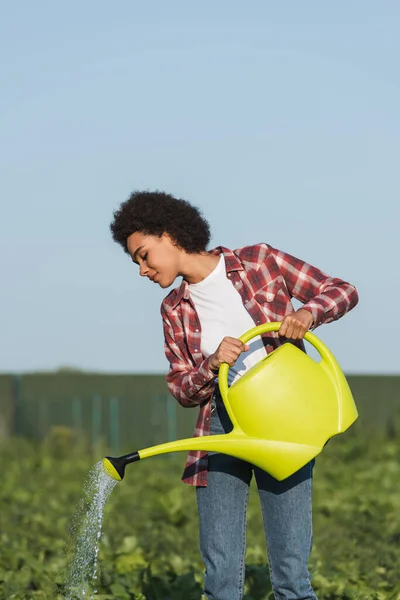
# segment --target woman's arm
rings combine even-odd
[[[285,280],[289,293],[304,304],[302,308],[309,311],[313,317],[312,330],[320,325],[339,319],[355,306],[358,302],[358,294],[356,289],[353,285],[338,278],[331,277],[315,267],[289,254],[276,249],[268,245],[269,250],[273,255]]]
[[[192,365],[185,356],[176,342],[173,329],[163,306],[162,305],[161,310],[163,323],[164,335],[164,345],[165,353],[170,365],[170,369],[166,379],[170,392],[179,402],[183,407],[192,407],[200,405],[209,399],[213,392],[215,384],[215,379],[218,373],[212,371],[209,364],[209,357],[205,359],[197,366]]]

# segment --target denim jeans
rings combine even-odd
[[[246,539],[246,515],[250,481],[254,472],[260,498],[267,546],[271,582],[276,600],[317,600],[309,580],[308,561],[312,545],[312,507],[311,502],[313,461],[281,483],[262,470],[242,460],[219,453],[209,453],[208,486],[196,488],[200,530],[200,549],[205,566],[204,597],[213,600],[241,600],[243,596],[244,582]],[[217,390],[212,400],[211,435],[231,431],[232,424]]]

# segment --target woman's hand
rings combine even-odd
[[[302,339],[313,323],[313,316],[307,309],[300,309],[299,310],[286,316],[282,322],[278,332],[280,336],[283,336],[292,339]]]
[[[215,352],[209,356],[209,363],[211,370],[217,372],[222,363],[228,363],[232,367],[235,363],[241,353],[249,350],[249,346],[247,344],[243,344],[240,340],[227,336],[222,341]]]

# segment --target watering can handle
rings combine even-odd
[[[316,336],[310,332],[306,332],[304,338],[307,341],[319,352],[323,361],[327,362],[332,369],[335,374],[338,368],[337,362],[333,355],[324,343]],[[244,343],[257,336],[269,332],[278,331],[281,325],[281,322],[272,322],[262,324],[253,328],[241,335],[238,339]],[[218,381],[221,394],[223,401],[227,404],[228,392],[228,377],[229,367],[228,363],[222,363],[219,369]]]

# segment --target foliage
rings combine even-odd
[[[314,492],[314,547],[310,564],[315,589],[320,600],[400,600],[400,461],[400,441],[397,436],[364,435],[350,432],[330,442],[316,462]],[[179,455],[145,460],[128,467],[124,481],[117,485],[107,506],[100,549],[100,574],[97,586],[96,600],[200,600],[203,569],[198,547],[196,502],[194,489],[181,483],[180,478],[185,456]],[[68,527],[82,492],[85,474],[103,453],[93,456],[84,451],[84,444],[70,443],[64,430],[60,441],[55,433],[41,447],[20,439],[3,442],[0,455],[1,480],[0,493],[0,600],[61,599]],[[265,600],[273,598],[266,564],[267,560],[258,497],[254,486],[249,502],[246,589],[245,600]]]

